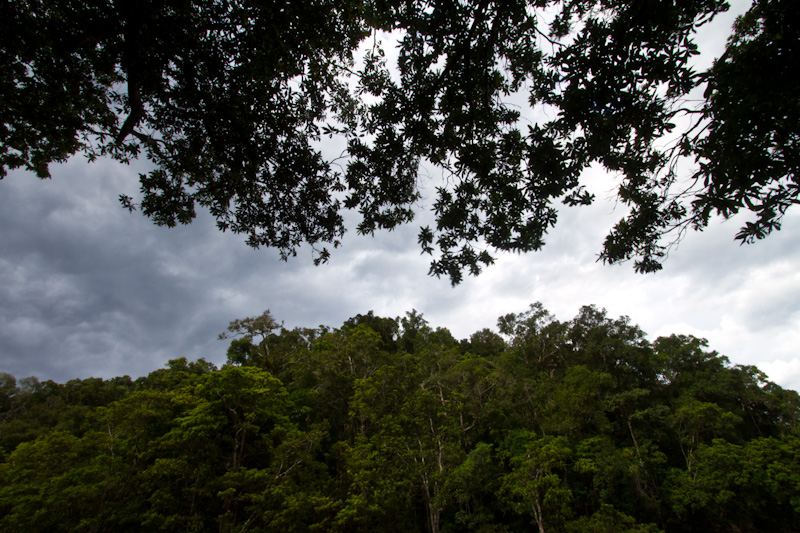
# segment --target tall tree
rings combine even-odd
[[[345,230],[343,210],[359,211],[358,233],[369,234],[413,220],[421,162],[439,168],[443,176],[432,205],[436,226],[420,228],[419,244],[432,258],[430,273],[457,282],[492,262],[495,251],[529,252],[541,248],[558,215],[556,201],[578,206],[594,200],[584,187],[583,171],[595,163],[620,176],[619,197],[630,209],[608,235],[600,256],[609,263],[634,259],[637,271],[657,271],[670,243],[688,228],[703,229],[715,213],[727,217],[745,209],[756,214],[737,237],[748,242],[779,228],[782,215],[799,199],[798,84],[792,70],[798,59],[798,15],[790,0],[758,0],[737,23],[725,52],[706,73],[694,71],[695,31],[729,6],[724,0],[652,1],[549,0],[387,1],[144,0],[123,2],[29,0],[0,6],[0,177],[19,167],[48,178],[48,165],[77,153],[129,161],[144,154],[156,167],[141,177],[142,199],[120,198],[163,226],[192,221],[198,205],[211,211],[221,229],[246,234],[249,245],[275,247],[287,259],[305,242],[317,250],[316,262],[328,260],[327,243],[337,247]],[[341,136],[342,154],[323,152],[319,145],[328,136]],[[400,48],[396,65],[386,59],[396,37]],[[697,171],[680,174],[686,159]],[[697,106],[689,99],[700,91],[705,93]]]

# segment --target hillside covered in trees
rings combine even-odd
[[[698,338],[675,335],[650,342],[627,318],[612,319],[599,309],[585,306],[573,320],[561,323],[536,303],[527,312],[500,317],[497,333],[486,328],[459,342],[445,329],[432,327],[414,310],[400,320],[360,314],[337,328],[285,329],[269,314],[231,322],[228,363],[218,368],[202,359],[191,363],[182,357],[142,378],[82,379],[61,384],[0,374],[0,530],[11,532],[58,531],[444,531],[635,532],[800,531],[800,397],[773,384],[756,367],[732,365]]]

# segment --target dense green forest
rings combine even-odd
[[[11,532],[60,531],[439,531],[641,532],[674,531],[800,531],[800,397],[772,383],[756,367],[733,365],[698,338],[675,335],[650,342],[627,318],[612,319],[596,307],[584,307],[572,321],[561,322],[536,303],[528,311],[499,318],[496,332],[486,328],[458,342],[447,329],[433,327],[415,310],[398,319],[359,314],[338,328],[285,329],[268,313],[230,323],[228,362],[220,368],[202,359],[192,362],[180,358],[142,378],[86,379],[60,383],[0,374],[0,530]]]

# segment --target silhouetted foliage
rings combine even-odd
[[[49,178],[48,165],[77,154],[128,161],[144,155],[156,168],[141,177],[141,199],[121,195],[122,204],[168,226],[192,222],[198,205],[211,211],[221,229],[246,234],[249,245],[276,247],[285,259],[306,242],[316,250],[315,262],[326,261],[331,253],[320,245],[338,246],[345,229],[343,211],[357,210],[361,218],[355,229],[363,235],[411,222],[420,193],[420,164],[441,172],[432,204],[436,225],[419,229],[418,244],[432,256],[430,273],[458,282],[493,262],[495,251],[530,252],[541,248],[558,215],[557,204],[586,205],[594,200],[585,187],[584,170],[596,163],[619,177],[618,199],[631,208],[607,236],[600,257],[611,263],[634,259],[636,271],[658,271],[668,248],[687,228],[703,229],[715,213],[727,217],[745,209],[755,214],[736,237],[747,243],[778,229],[785,210],[798,202],[799,133],[798,14],[791,0],[758,0],[736,23],[724,54],[705,73],[693,70],[696,30],[729,7],[724,0],[651,1],[545,0],[434,2],[389,0],[380,2],[341,1],[173,0],[107,3],[94,0],[4,2],[0,12],[0,177],[18,167]],[[388,58],[397,40],[397,64]]]

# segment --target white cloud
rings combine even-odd
[[[771,380],[787,388],[797,391],[800,390],[800,357],[795,357],[788,359],[777,359],[770,361],[761,362],[758,366]]]

